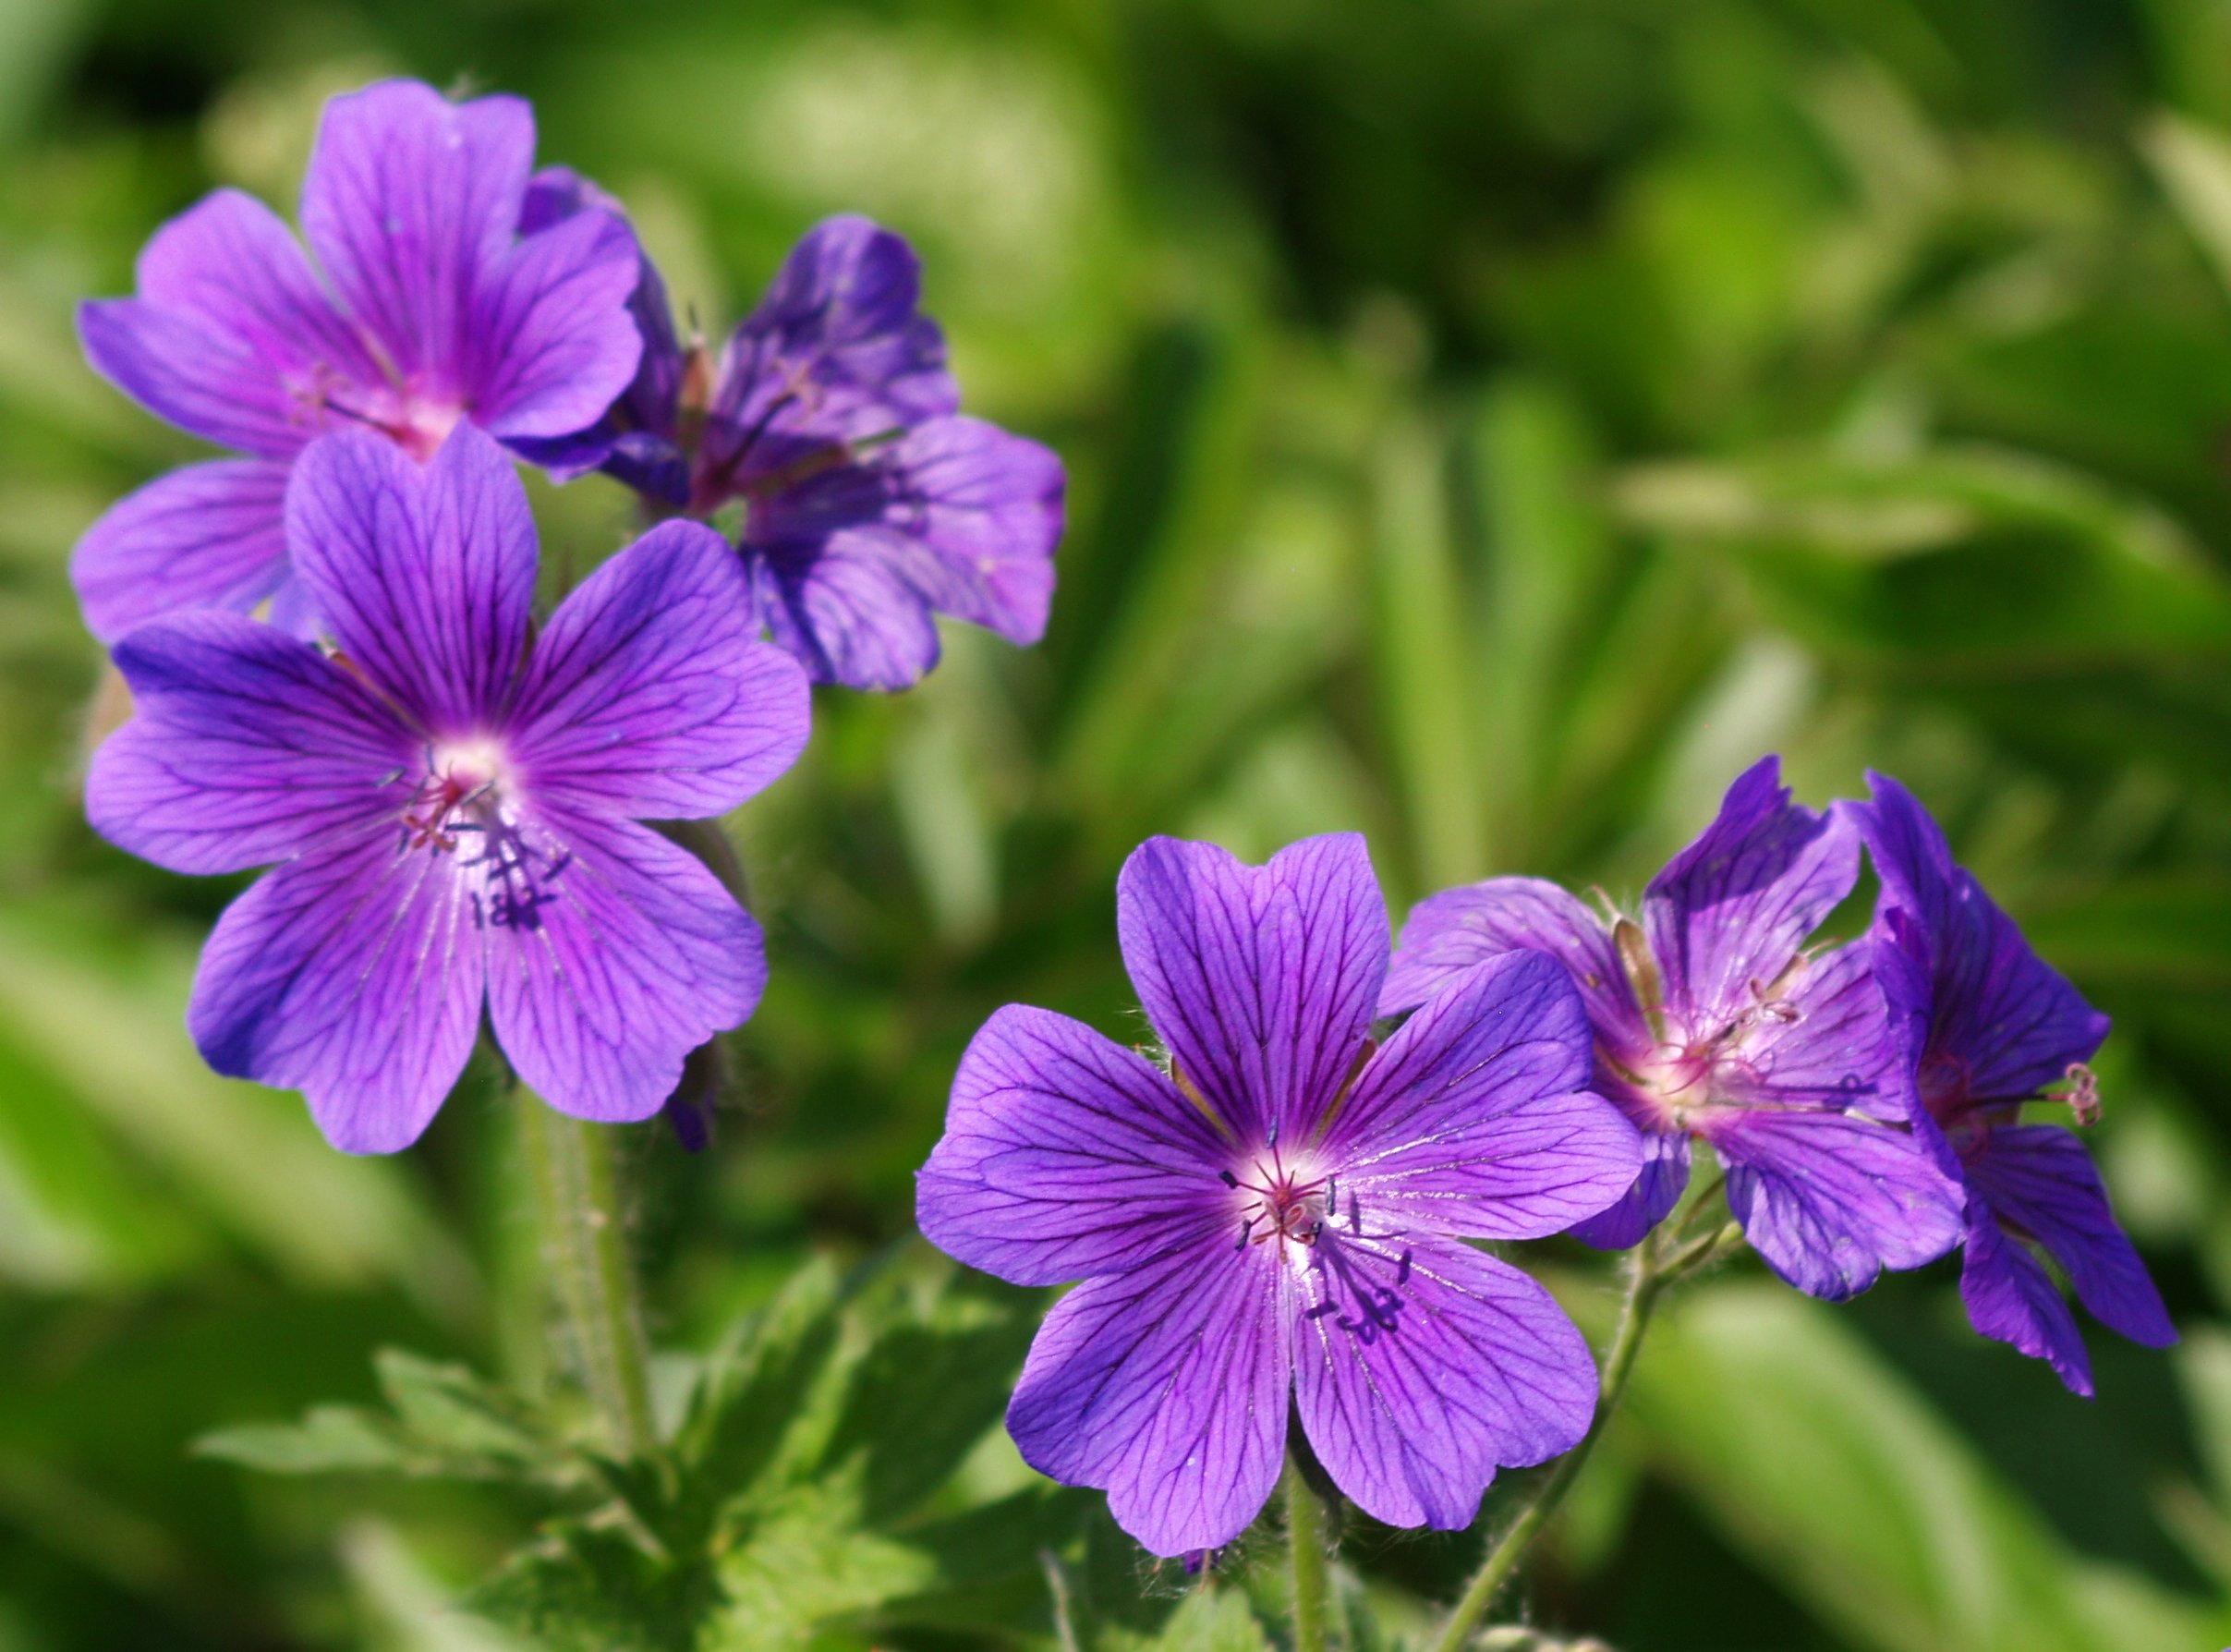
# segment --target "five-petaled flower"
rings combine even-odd
[[[2089,1356],[2067,1304],[2031,1247],[2041,1248],[2059,1264],[2082,1306],[2110,1328],[2150,1348],[2173,1344],[2177,1335],[2140,1257],[2115,1221],[2104,1188],[2079,1137],[2064,1126],[2019,1123],[2023,1103],[2053,1097],[2070,1105],[2080,1124],[2096,1117],[2097,1092],[2087,1064],[2104,1039],[2110,1023],[2030,948],[2017,926],[1953,857],[1939,825],[1897,781],[1870,773],[1872,802],[1845,804],[1864,837],[1882,882],[1873,933],[1880,974],[1921,1101],[1916,1124],[1966,1189],[1966,1234],[1960,1291],[1976,1330],[2048,1362],[2071,1391],[2092,1394]]]
[[[917,1179],[921,1230],[952,1257],[1021,1285],[1085,1281],[1052,1309],[1033,1344],[1007,1417],[1024,1458],[1054,1479],[1108,1488],[1115,1519],[1155,1553],[1187,1554],[1229,1542],[1254,1518],[1279,1475],[1291,1403],[1325,1469],[1357,1505],[1392,1524],[1466,1525],[1497,1465],[1537,1464],[1575,1445],[1594,1413],[1595,1375],[1584,1342],[1548,1294],[1523,1273],[1461,1241],[1541,1237],[1594,1214],[1626,1191],[1639,1166],[1636,1131],[1588,1085],[1589,1029],[1576,993],[1551,959],[1513,954],[1469,970],[1375,1051],[1367,1036],[1388,961],[1388,916],[1361,838],[1309,839],[1251,869],[1214,846],[1155,838],[1132,855],[1119,882],[1119,933],[1127,968],[1170,1059],[1168,1070],[1056,1013],[1011,1005],[988,1022],[963,1057],[943,1136]]]
[[[1619,1103],[1643,1132],[1645,1165],[1622,1201],[1573,1231],[1604,1249],[1634,1245],[1676,1205],[1689,1179],[1691,1138],[1708,1142],[1726,1171],[1728,1206],[1764,1260],[1787,1282],[1814,1295],[1837,1300],[1868,1288],[1883,1268],[1912,1269],[1945,1254],[1959,1238],[1959,1194],[1910,1127],[1915,1103],[1898,1071],[1897,1042],[1866,945],[1811,951],[1804,942],[1858,881],[1860,841],[1850,821],[1794,806],[1771,756],[1736,779],[1710,828],[1659,872],[1645,891],[1642,920],[1602,920],[1565,890],[1535,879],[1500,878],[1429,897],[1411,914],[1379,1008],[1391,1014],[1430,1000],[1484,958],[1527,947],[1557,956],[1578,983],[1594,1030],[1597,1088]]]
[[[215,873],[281,862],[224,911],[204,952],[188,1017],[202,1053],[218,1072],[301,1089],[330,1140],[348,1151],[392,1151],[419,1136],[465,1064],[487,1003],[497,1039],[517,1074],[556,1108],[590,1119],[636,1120],[655,1112],[674,1087],[688,1050],[751,1014],[766,975],[758,928],[698,860],[637,821],[709,817],[734,808],[788,768],[806,738],[808,686],[794,661],[756,638],[740,569],[719,537],[697,523],[664,524],[603,565],[531,636],[537,545],[524,488],[494,441],[462,424],[423,468],[388,440],[353,430],[322,437],[296,464],[285,516],[294,572],[331,632],[333,654],[238,614],[204,610],[143,625],[115,650],[138,711],[98,751],[88,783],[88,817],[115,844],[179,872]]]
[[[455,104],[421,83],[388,80],[330,103],[303,186],[301,221],[316,268],[275,213],[238,190],[219,190],[162,228],[140,254],[135,298],[86,303],[79,325],[93,367],[152,411],[191,433],[248,456],[190,465],[127,496],[92,526],[75,551],[71,570],[91,630],[112,644],[141,621],[189,607],[250,611],[269,598],[275,621],[307,635],[314,616],[288,565],[282,512],[291,461],[321,431],[349,426],[378,432],[422,461],[462,419],[514,444],[566,434],[598,419],[636,372],[642,344],[626,307],[639,269],[633,235],[616,214],[598,210],[522,234],[536,137],[531,111],[521,99],[497,96]]]
[[[960,413],[939,327],[918,311],[919,262],[903,238],[855,215],[818,224],[794,249],[756,310],[735,330],[717,361],[678,341],[661,277],[646,258],[633,307],[645,344],[636,379],[600,424],[570,440],[533,446],[529,455],[563,472],[600,465],[643,493],[656,509],[706,516],[741,505],[740,546],[768,631],[819,681],[885,690],[911,686],[940,658],[935,613],[972,621],[1019,645],[1034,644],[1044,632],[1054,580],[1052,553],[1062,526],[1063,468],[1048,448]],[[529,200],[529,223],[562,222],[567,213],[613,204],[586,180],[552,172]]]

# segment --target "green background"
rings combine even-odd
[[[2231,10],[2219,0],[1224,0],[780,9],[679,2],[9,0],[0,5],[0,1649],[346,1647],[471,1652],[526,1643],[451,1604],[548,1506],[425,1476],[274,1478],[189,1449],[209,1431],[374,1395],[372,1352],[391,1344],[542,1384],[542,1313],[506,1104],[479,1070],[412,1152],[354,1161],[324,1148],[296,1099],[207,1076],[179,1026],[196,946],[236,881],[171,878],[94,840],[74,795],[103,672],[65,579],[69,545],[107,503],[197,450],[91,377],[74,346],[72,304],[128,288],[134,250],[160,221],[220,182],[290,205],[321,99],[384,72],[532,97],[545,158],[581,166],[628,200],[679,298],[717,337],[818,215],[863,210],[915,237],[972,408],[1054,444],[1073,476],[1052,631],[1028,653],[955,629],[935,677],[892,699],[825,692],[805,760],[736,820],[774,968],[713,1152],[691,1160],[654,1126],[627,1134],[654,1326],[673,1385],[814,1253],[916,1282],[910,1193],[965,1038],[1000,1002],[1037,1002],[1143,1037],[1113,947],[1114,869],[1147,832],[1211,837],[1254,858],[1306,832],[1362,828],[1394,905],[1488,872],[1537,872],[1631,897],[1744,763],[1776,748],[1807,802],[1855,791],[1868,765],[1905,778],[2043,951],[2115,1017],[2094,1148],[2187,1337],[2165,1355],[2092,1334],[2099,1402],[1966,1328],[1948,1262],[1831,1309],[1737,1265],[1679,1297],[1601,1460],[1512,1609],[1631,1652],[2186,1652],[2231,1639]],[[1093,1500],[1038,1492],[991,1423],[1018,1355],[1024,1293],[963,1287],[916,1357],[881,1343],[798,1487],[853,1486],[842,1525],[865,1573],[986,1501],[1027,1512],[1037,1537],[868,1583],[766,1547],[818,1515],[751,1516],[769,1615],[722,1614],[585,1634],[584,1646],[1052,1646],[1054,1578],[1093,1646],[1258,1646],[1244,1601],[1276,1595],[1244,1544],[1204,1597],[1115,1540]],[[1474,1541],[1352,1528],[1342,1562],[1369,1641],[1454,1586]],[[549,571],[578,573],[628,533],[625,495],[597,479],[538,493]],[[1586,1326],[1603,1324],[1610,1276],[1576,1246],[1528,1253]],[[856,1422],[882,1411],[927,1454],[904,1475]]]

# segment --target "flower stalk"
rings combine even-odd
[[[565,1345],[601,1423],[609,1450],[621,1460],[651,1463],[658,1457],[658,1440],[650,1400],[648,1351],[637,1284],[627,1251],[615,1147],[616,1129],[563,1115],[523,1088],[519,1094],[522,1140],[534,1188],[544,1269],[562,1310]]]
[[[1580,1443],[1558,1462],[1489,1551],[1433,1644],[1434,1652],[1463,1652],[1496,1597],[1578,1479],[1622,1398],[1656,1303],[1668,1285],[1709,1261],[1723,1246],[1740,1243],[1740,1230],[1729,1222],[1668,1254],[1661,1250],[1659,1233],[1654,1233],[1631,1255],[1628,1282],[1613,1339],[1601,1368],[1598,1405],[1591,1427]]]
[[[1315,1490],[1309,1485],[1298,1460],[1290,1454],[1284,1471],[1291,1573],[1294,1652],[1328,1652],[1327,1609],[1328,1587],[1326,1551],[1326,1510]]]

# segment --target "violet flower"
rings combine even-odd
[[[1606,922],[1560,887],[1530,878],[1500,878],[1429,897],[1410,915],[1379,1008],[1389,1014],[1433,999],[1483,959],[1530,947],[1558,957],[1579,986],[1594,1032],[1596,1088],[1618,1103],[1643,1132],[1644,1167],[1622,1200],[1573,1233],[1603,1249],[1637,1244],[1678,1202],[1689,1180],[1691,1139],[1709,1143],[1726,1172],[1728,1206],[1754,1248],[1783,1280],[1816,1296],[1838,1300],[1868,1288],[1883,1268],[1913,1269],[1946,1252],[1959,1236],[1959,1194],[1910,1129],[1914,1102],[1898,1069],[1898,1046],[1866,945],[1808,949],[1806,940],[1857,882],[1860,842],[1849,821],[1794,806],[1771,756],[1737,778],[1707,832],[1671,860],[1644,891],[1642,919]]]
[[[523,237],[520,225],[536,137],[528,104],[506,96],[454,103],[421,83],[393,79],[330,102],[302,188],[301,223],[317,267],[274,213],[238,190],[219,190],[161,228],[139,257],[135,298],[85,303],[79,325],[92,367],[155,415],[243,456],[187,466],[127,497],[91,526],[73,554],[72,571],[90,629],[109,643],[150,617],[199,606],[249,612],[268,599],[280,624],[307,631],[302,590],[289,577],[282,506],[291,461],[321,431],[352,426],[379,432],[423,461],[461,419],[514,444],[574,431],[600,417],[635,372],[642,344],[624,307],[638,273],[633,236],[618,217],[598,210]]]
[[[954,1257],[1022,1286],[1085,1281],[1053,1307],[1035,1341],[1007,1416],[1025,1460],[1059,1481],[1107,1488],[1115,1520],[1157,1554],[1188,1554],[1227,1543],[1258,1512],[1279,1475],[1291,1404],[1331,1478],[1364,1510],[1396,1525],[1465,1526],[1498,1464],[1534,1464],[1574,1446],[1594,1413],[1595,1376],[1585,1344],[1550,1295],[1526,1275],[1461,1242],[1544,1236],[1594,1213],[1626,1190],[1638,1165],[1635,1131],[1588,1090],[1588,1026],[1571,987],[1549,959],[1510,956],[1472,970],[1376,1051],[1367,1035],[1388,960],[1388,917],[1362,839],[1352,834],[1309,839],[1251,869],[1212,845],[1154,838],[1133,853],[1119,881],[1119,933],[1129,973],[1170,1058],[1168,1070],[1067,1017],[1023,1005],[1003,1008],[981,1028],[960,1064],[944,1136],[917,1178],[924,1234]]]
[[[1872,802],[1841,804],[1858,822],[1882,882],[1874,929],[1879,972],[1922,1102],[1916,1125],[1967,1190],[1961,1292],[1975,1330],[2047,1362],[2073,1392],[2093,1394],[2088,1353],[2066,1301],[2035,1253],[2041,1249],[2059,1265],[2083,1306],[2108,1327],[2149,1348],[2174,1344],[2177,1335],[2140,1257],[2115,1221],[2104,1188],[2078,1136],[2060,1125],[2020,1124],[2022,1104],[2048,1099],[2069,1103],[2079,1124],[2096,1117],[2098,1091],[2086,1064],[2108,1033],[2109,1022],[2031,949],[2015,924],[1952,856],[1943,832],[1925,809],[1895,780],[1870,773]]]
[[[328,1139],[347,1151],[393,1151],[418,1137],[464,1067],[487,1002],[496,1038],[518,1075],[561,1111],[608,1122],[648,1118],[674,1088],[689,1050],[749,1016],[765,977],[759,929],[703,864],[637,819],[694,819],[729,810],[780,775],[805,744],[808,691],[795,662],[754,638],[740,571],[719,537],[697,524],[665,524],[606,562],[563,602],[538,637],[529,623],[538,553],[524,488],[494,441],[462,424],[424,468],[386,439],[345,429],[301,455],[286,499],[294,572],[338,645],[333,654],[237,614],[205,610],[149,623],[115,650],[138,709],[97,753],[88,784],[88,817],[110,841],[175,871],[214,874],[280,863],[224,912],[203,954],[188,1015],[196,1042],[217,1072],[301,1089]]]
[[[1062,526],[1064,479],[1061,461],[1044,446],[961,414],[939,327],[918,311],[919,261],[903,238],[855,215],[817,225],[792,251],[757,310],[734,332],[716,362],[678,340],[659,274],[647,258],[633,305],[646,346],[635,380],[598,426],[529,453],[562,471],[600,466],[645,494],[655,508],[708,516],[741,505],[740,550],[770,636],[803,662],[815,680],[863,688],[903,689],[934,667],[940,651],[933,613],[968,620],[1025,647],[1043,636],[1055,577],[1051,556]],[[569,211],[612,207],[611,200],[581,178],[552,173],[530,205],[530,222],[560,222]]]

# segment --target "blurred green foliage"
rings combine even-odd
[[[1881,767],[1914,785],[2040,944],[2116,1018],[2095,1147],[2189,1337],[2167,1357],[2094,1337],[2099,1403],[1967,1330],[1946,1265],[1830,1310],[1736,1271],[1690,1292],[1641,1366],[1636,1399],[1512,1610],[1634,1652],[2152,1652],[2231,1634],[2231,10],[2217,0],[1142,0],[782,8],[644,0],[5,0],[0,26],[0,1647],[488,1651],[514,1646],[1259,1647],[1280,1584],[1240,1552],[1207,1593],[1138,1556],[1089,1498],[1037,1482],[995,1426],[1033,1300],[944,1276],[906,1249],[912,1187],[965,1038],[1001,1002],[1049,1003],[1120,1034],[1136,1025],[1113,947],[1113,871],[1145,833],[1206,835],[1255,857],[1307,831],[1362,827],[1396,902],[1495,870],[1633,890],[1762,749],[1817,804]],[[77,358],[71,304],[122,289],[152,225],[219,181],[289,200],[322,96],[391,71],[533,97],[543,149],[619,190],[707,332],[725,328],[814,216],[866,210],[916,238],[973,407],[1060,447],[1074,483],[1052,635],[1028,654],[955,633],[944,668],[908,697],[824,696],[806,759],[737,822],[775,966],[713,1153],[691,1160],[653,1128],[629,1136],[666,1402],[709,1503],[665,1502],[567,1446],[504,1104],[478,1075],[408,1156],[349,1161],[324,1149],[295,1100],[207,1076],[179,1026],[195,946],[234,884],[167,878],[93,841],[73,795],[102,662],[75,622],[65,557],[101,508],[192,448],[95,382]],[[1340,1561],[1359,1646],[1383,1646],[1462,1574],[1478,1540],[1387,1533],[1352,1522]],[[628,531],[624,496],[595,480],[538,493],[551,565],[578,573]],[[1602,1318],[1605,1279],[1580,1251],[1550,1250],[1551,1282],[1584,1323]],[[719,1532],[716,1577],[650,1566],[657,1530]]]

